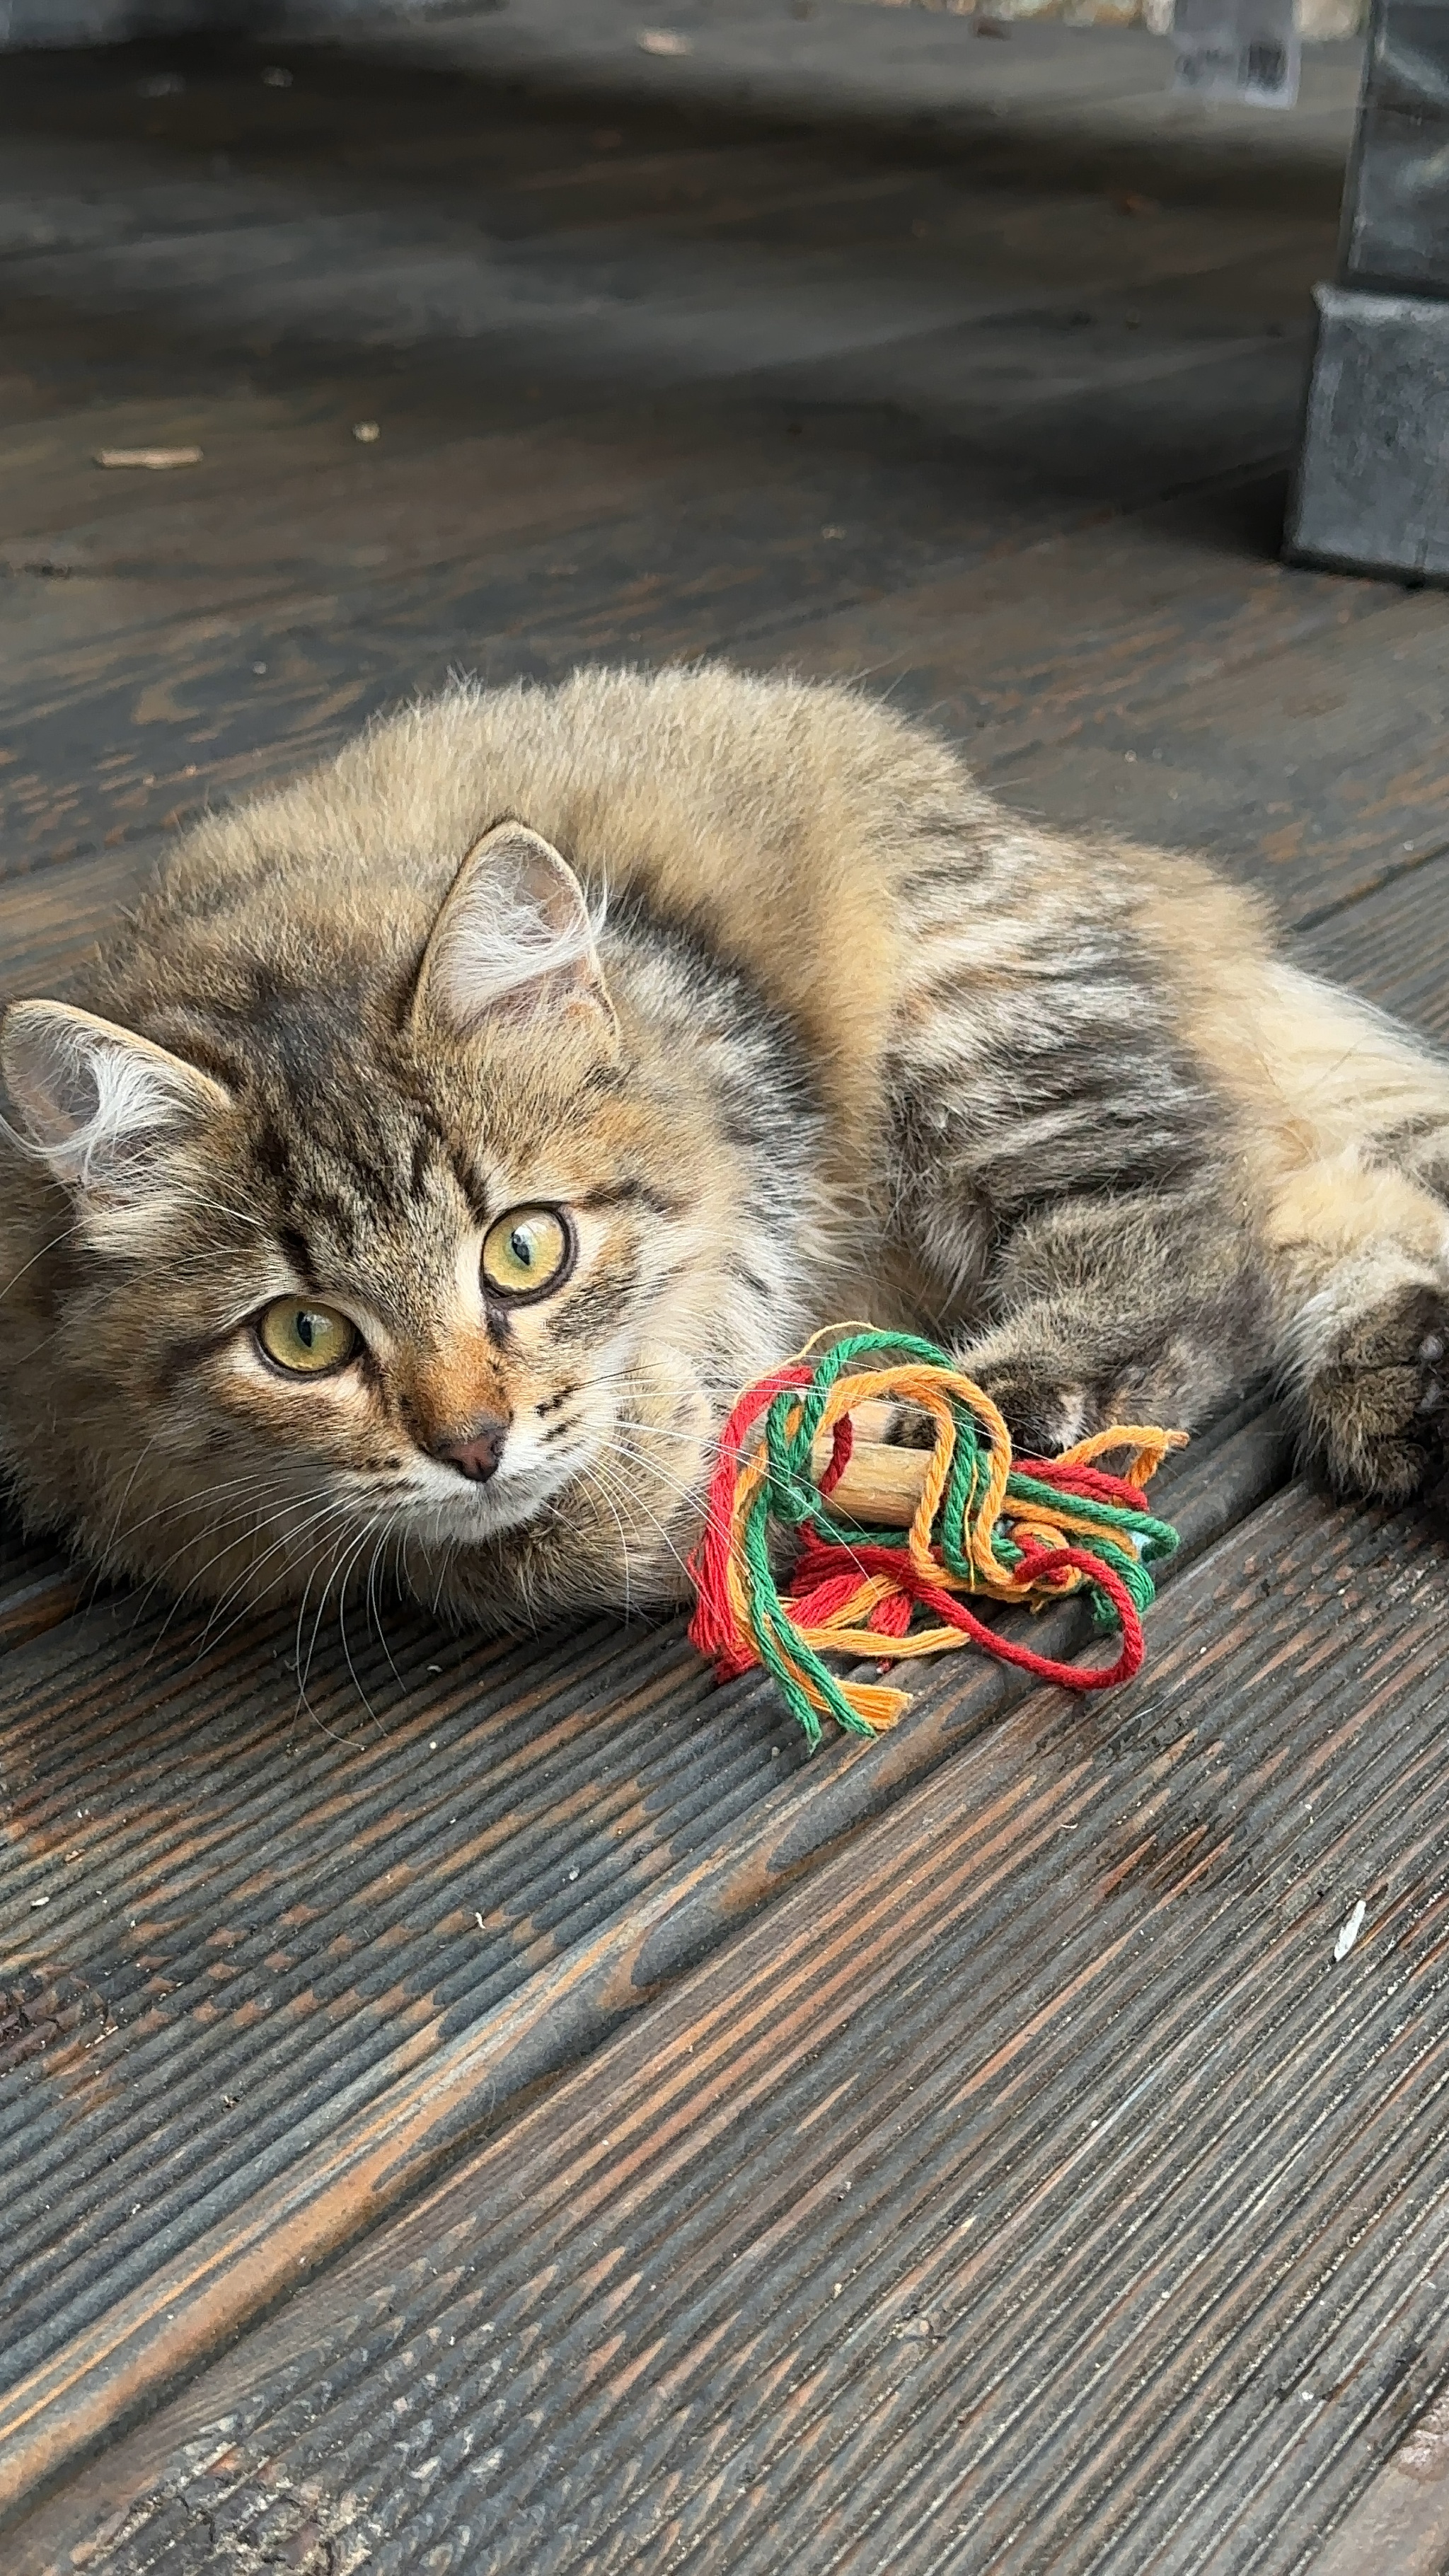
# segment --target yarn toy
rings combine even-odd
[[[1078,1442],[1053,1459],[1014,1458],[1006,1424],[992,1399],[931,1342],[913,1336],[850,1328],[821,1355],[805,1352],[743,1393],[724,1427],[708,1497],[705,1533],[690,1563],[698,1600],[689,1635],[723,1680],[764,1664],[814,1749],[826,1714],[851,1734],[870,1736],[896,1723],[909,1701],[902,1689],[833,1674],[826,1653],[890,1664],[970,1643],[1040,1679],[1085,1692],[1126,1681],[1143,1660],[1142,1611],[1155,1597],[1151,1567],[1176,1549],[1177,1532],[1145,1510],[1141,1490],[1185,1433],[1119,1425]],[[965,1596],[1040,1608],[1071,1592],[1086,1591],[1096,1627],[1119,1636],[1113,1662],[1074,1664],[1042,1655],[982,1620]],[[930,1451],[861,1438],[860,1430],[886,1417],[882,1398],[925,1415],[935,1434]],[[797,1541],[782,1591],[776,1572],[782,1533]],[[1127,1452],[1121,1474],[1095,1463],[1113,1452]]]

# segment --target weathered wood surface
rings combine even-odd
[[[1124,216],[1105,182],[1050,198],[967,169],[872,161],[817,136],[687,147],[674,122],[639,108],[625,130],[539,117],[424,73],[408,88],[300,60],[287,92],[193,65],[181,95],[150,99],[105,55],[11,69],[17,139],[0,176],[7,336],[36,360],[15,370],[4,557],[19,652],[0,687],[7,865],[91,851],[312,757],[367,713],[461,661],[499,677],[559,670],[583,655],[742,649],[865,599],[984,572],[1001,600],[1001,555],[1024,559],[1023,614],[1044,572],[1039,634],[1073,613],[1042,540],[1283,453],[1302,378],[1310,285],[1329,252],[1325,214],[1174,203]],[[1262,541],[1217,556],[1196,620],[1209,653],[1220,625],[1251,626],[1263,587]],[[94,450],[144,439],[203,445],[203,465],[165,478],[100,474]],[[1335,617],[1333,583],[1286,575],[1293,627]],[[1100,533],[1079,560],[1074,612],[1108,596]],[[968,670],[1008,670],[1013,644],[967,629]],[[350,424],[377,415],[383,437],[359,450]]]
[[[59,1979],[93,1999],[88,2025],[69,2049],[39,2046],[0,2123],[24,2149],[27,2181],[8,2206],[5,2389],[0,2396],[0,2513],[112,2419],[210,2355],[293,2281],[398,2203],[508,2103],[587,2048],[1025,1690],[1021,1676],[963,1657],[922,1693],[889,1742],[808,1762],[788,1718],[762,1681],[717,1693],[676,1627],[626,1638],[609,1628],[529,1647],[466,1646],[396,1618],[384,1644],[360,1620],[311,1661],[299,1712],[293,1620],[246,1624],[210,1647],[206,1624],[124,1604],[88,1614],[10,1661],[0,1685],[10,1807],[12,1903],[36,1910],[11,1967],[22,2009]],[[1208,1440],[1164,1482],[1187,1562],[1284,1476],[1287,1446],[1261,1415]],[[1082,1632],[1071,1613],[1057,1623],[1062,1646]]]
[[[981,178],[1038,187],[1043,163],[1075,185],[1143,184],[1148,176],[1211,203],[1310,206],[1332,220],[1338,204],[1343,136],[1357,93],[1359,47],[1350,41],[1307,48],[1300,109],[1268,144],[1256,111],[1229,106],[1205,117],[1164,95],[1169,59],[1163,40],[1137,28],[1102,33],[1079,26],[1012,24],[1006,47],[977,45],[974,28],[945,14],[860,17],[831,0],[806,0],[783,16],[775,0],[676,0],[668,22],[690,34],[690,53],[665,60],[640,51],[636,13],[613,0],[512,0],[506,13],[474,11],[459,25],[420,23],[400,45],[396,29],[377,31],[373,57],[457,65],[515,83],[533,100],[611,101],[619,112],[668,104],[706,112],[711,125],[819,127],[847,135],[851,148],[968,158]],[[368,0],[360,0],[349,44],[355,59],[368,47]],[[300,29],[309,25],[308,0],[290,0],[289,15]]]
[[[1444,1550],[1420,1523],[1334,1514],[1294,1487],[1281,1426],[1253,1403],[1168,1472],[1187,1542],[1135,1693],[1090,1716],[964,1658],[917,1687],[898,1734],[806,1763],[762,1686],[713,1693],[675,1628],[497,1648],[402,1619],[320,1638],[301,1693],[287,1621],[228,1627],[89,1592],[42,1541],[0,1551],[0,1772],[5,1798],[0,2123],[9,2156],[0,2495],[18,2511],[58,2475],[60,2495],[0,2545],[7,2568],[201,2569],[265,2547],[312,2575],[378,2567],[720,2566],[1317,2568],[1345,2576],[1355,2529],[1429,2551],[1435,2515],[1404,2507],[1449,2368],[1426,2271],[1442,2074],[1432,1823]],[[179,819],[281,774],[450,667],[543,676],[582,658],[713,652],[855,677],[937,717],[1023,807],[1205,846],[1276,893],[1308,958],[1449,1037],[1441,600],[1280,569],[1272,558],[1314,277],[1332,262],[1332,107],[1284,140],[1177,143],[1132,91],[1052,105],[1011,56],[1022,98],[971,160],[863,130],[774,131],[760,100],[702,123],[576,59],[510,93],[457,74],[499,30],[476,20],[374,56],[289,50],[290,91],[261,84],[262,54],[181,53],[182,92],[143,96],[155,51],[8,64],[0,102],[0,287],[6,322],[0,693],[0,967],[7,992],[52,988],[132,897]],[[198,442],[203,466],[154,478],[100,472],[96,448]],[[1371,1903],[1363,1957],[1326,1967],[1343,1891]],[[986,2260],[934,2226],[981,2193]],[[480,2281],[502,2368],[451,2298]],[[1112,192],[1151,167],[1158,211],[1124,215]],[[643,2139],[634,2167],[577,2140]]]
[[[1295,2568],[1449,2367],[1439,2275],[1449,2256],[1439,1680],[1449,1632],[1449,1551],[1417,1523],[1330,1508],[1293,1488],[1219,1543],[1162,1604],[1151,1671],[1104,1709],[1034,1693],[396,2226],[254,2338],[106,2471],[91,2494],[139,2502],[106,2562],[139,2576],[205,2518],[223,2532],[290,2496],[349,2564],[564,2569],[837,2567],[1087,2569]],[[16,2551],[16,2576],[63,2565],[64,2508]],[[1368,1912],[1356,1949],[1335,1961],[1337,1930],[1360,1898]]]

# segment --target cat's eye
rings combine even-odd
[[[573,1263],[574,1245],[572,1232],[559,1212],[549,1207],[522,1207],[505,1212],[489,1229],[482,1247],[481,1266],[485,1287],[496,1296],[512,1303],[525,1302],[559,1288]]]
[[[314,1376],[339,1370],[356,1352],[360,1336],[350,1320],[332,1308],[296,1296],[275,1299],[261,1315],[255,1328],[264,1353],[275,1365],[289,1373]]]

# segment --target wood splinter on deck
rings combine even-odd
[[[96,452],[94,460],[99,467],[111,469],[138,469],[161,471],[196,465],[204,459],[201,446],[180,447],[106,448]]]

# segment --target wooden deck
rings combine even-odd
[[[222,2576],[222,2571],[907,2576],[1434,2576],[1449,2563],[1449,1888],[1443,1789],[1449,1542],[1423,1517],[1337,1510],[1299,1481],[1273,1408],[1247,1403],[1170,1470],[1184,1546],[1131,1689],[1085,1706],[963,1657],[924,1679],[898,1735],[805,1759],[768,1688],[713,1689],[676,1628],[564,1634],[525,1649],[441,1637],[416,1618],[319,1637],[301,1700],[290,1620],[215,1629],[149,1600],[92,1600],[46,1549],[10,1540],[0,1569],[5,2277],[0,2355],[0,2561],[8,2576]],[[822,106],[699,57],[678,86],[623,40],[576,51],[535,8],[342,47],[10,58],[3,76],[3,925],[7,990],[53,990],[191,812],[283,773],[449,667],[555,674],[582,657],[733,656],[865,679],[944,725],[1019,806],[1202,847],[1277,896],[1300,953],[1449,1038],[1449,600],[1283,569],[1274,553],[1306,357],[1309,284],[1330,270],[1353,57],[1314,62],[1300,119],[1192,124],[1148,82],[1149,42],[1044,30],[973,44],[970,22],[823,7],[837,86]],[[203,465],[163,476],[99,471],[100,447],[198,442]],[[769,55],[764,11],[688,13]]]

